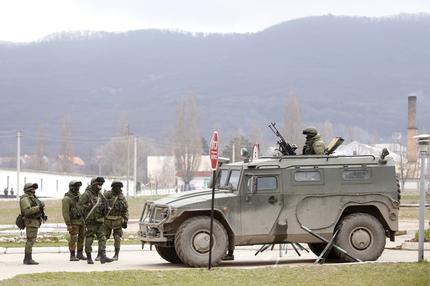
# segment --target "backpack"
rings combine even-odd
[[[25,229],[25,225],[24,218],[22,214],[19,214],[16,219],[16,226],[21,230]]]

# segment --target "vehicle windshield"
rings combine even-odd
[[[240,170],[229,170],[225,169],[220,171],[218,175],[217,185],[219,189],[237,190],[238,188],[239,181],[240,177]]]

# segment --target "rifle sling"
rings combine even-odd
[[[116,196],[113,202],[112,207],[110,207],[108,213],[107,212],[106,217],[109,216],[109,215],[115,204],[118,198],[118,196]]]
[[[89,217],[93,212],[98,205],[100,201],[100,197],[99,195],[96,202],[88,214],[85,219],[85,221],[87,221]]]

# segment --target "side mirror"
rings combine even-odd
[[[249,162],[250,155],[249,151],[245,148],[241,148],[240,152],[241,156],[244,160],[244,162],[247,162],[245,163]]]

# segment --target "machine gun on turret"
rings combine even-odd
[[[295,151],[297,148],[298,147],[293,144],[293,146],[288,143],[281,134],[276,127],[276,123],[272,123],[268,126],[274,134],[279,138],[277,142],[278,146],[278,150],[280,151],[282,155],[286,156],[291,155],[296,155]]]

